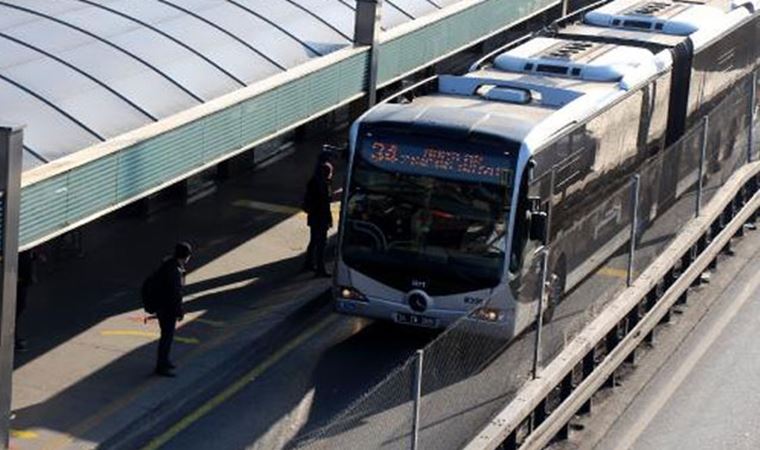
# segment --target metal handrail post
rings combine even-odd
[[[630,240],[627,273],[627,286],[632,286],[636,245],[638,216],[640,203],[640,174],[635,174],[632,178],[633,181],[632,188],[631,200],[633,204],[632,219],[630,231]]]
[[[421,349],[416,351],[414,386],[414,411],[413,420],[412,441],[411,450],[417,450],[419,444],[420,410],[422,378],[422,373],[424,354],[424,350]]]
[[[696,199],[696,216],[699,216],[701,212],[701,207],[703,192],[703,184],[704,169],[708,136],[709,122],[709,116],[705,116],[703,120],[703,126],[701,144],[701,149],[698,174],[698,187]]]
[[[543,256],[542,261],[539,296],[537,308],[536,327],[536,334],[534,348],[532,375],[534,379],[538,377],[538,373],[541,357],[541,337],[543,325],[543,311],[545,302],[549,253],[548,247],[544,247],[542,251]]]
[[[753,160],[754,138],[755,112],[757,108],[756,100],[757,96],[758,70],[759,69],[753,72],[751,80],[752,83],[750,91],[751,92],[749,104],[749,113],[748,118],[749,122],[748,133],[748,147],[747,160],[750,164]]]
[[[10,435],[10,416],[12,389],[13,355],[15,336],[16,299],[17,281],[19,226],[21,170],[22,164],[23,132],[22,127],[10,127],[0,126],[0,201],[2,208],[0,215],[2,226],[2,236],[0,262],[1,268],[0,293],[0,445],[4,448],[8,448]]]
[[[550,201],[548,203],[547,214],[548,218],[545,233],[545,241],[541,250],[543,255],[541,273],[541,285],[539,295],[539,301],[536,322],[536,333],[532,373],[534,378],[538,377],[537,376],[541,358],[541,348],[542,342],[541,337],[543,326],[543,311],[545,302],[547,277],[548,268],[549,252],[547,244],[551,239],[551,228],[553,205],[553,198],[556,180],[556,165],[552,170],[550,177],[549,194]]]

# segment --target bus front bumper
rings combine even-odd
[[[442,328],[446,327],[463,316],[466,312],[460,311],[431,308],[423,312],[413,311],[408,305],[374,298],[364,301],[350,300],[338,297],[334,303],[336,312],[344,314],[370,317],[402,324],[430,328]]]

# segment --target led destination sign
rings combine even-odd
[[[408,173],[414,173],[451,178],[498,183],[503,173],[508,176],[507,182],[511,182],[511,160],[507,155],[491,154],[486,154],[468,149],[464,150],[460,149],[455,150],[446,148],[438,143],[434,145],[415,145],[415,143],[397,143],[386,140],[370,140],[366,141],[363,153],[365,158],[374,165],[387,170]]]

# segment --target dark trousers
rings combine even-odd
[[[326,272],[324,260],[324,256],[328,229],[327,227],[314,226],[310,226],[310,240],[307,249],[305,267],[314,268],[318,273],[322,273]]]
[[[158,319],[161,333],[160,336],[158,348],[158,355],[156,368],[160,370],[169,368],[170,358],[169,358],[175,330],[176,326],[176,316],[169,314],[159,314]]]

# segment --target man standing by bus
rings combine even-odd
[[[333,166],[329,161],[323,160],[318,165],[313,176],[308,183],[302,207],[307,214],[307,223],[310,229],[310,239],[307,250],[304,270],[314,270],[318,277],[330,277],[325,267],[324,254],[327,238],[327,233],[333,224],[330,206],[332,189],[331,184],[333,173]]]

